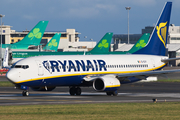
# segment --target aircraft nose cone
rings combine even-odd
[[[12,82],[15,83],[16,81],[17,72],[13,71],[9,70],[11,71],[7,71],[9,72],[6,74],[7,79]]]

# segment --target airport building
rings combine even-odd
[[[48,43],[51,38],[57,33],[61,33],[61,36],[58,49],[60,51],[87,51],[88,49],[92,49],[96,44],[96,42],[90,41],[83,42],[79,41],[79,34],[82,34],[73,29],[66,29],[66,31],[64,32],[57,32],[59,31],[53,32],[44,32],[44,34],[43,36],[40,44],[42,44],[44,46]],[[29,32],[29,30],[26,30],[19,32],[11,29],[12,26],[4,25],[2,25],[2,43],[5,44],[12,44],[17,42],[23,39]],[[1,34],[1,30],[0,28],[0,32]],[[0,27],[1,29],[1,25]],[[1,36],[0,38],[1,40]]]

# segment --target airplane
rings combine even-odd
[[[131,54],[144,47],[148,41],[149,39],[150,34],[148,33],[143,34],[141,37],[133,47],[128,51],[119,51],[109,52],[110,45],[113,33],[106,33],[105,35],[98,43],[95,47],[95,48],[90,51],[86,52],[52,52],[54,53],[50,52],[42,52],[44,51],[39,52],[35,51],[36,52],[32,51],[12,51],[12,63],[14,63],[21,59],[34,56],[51,55],[87,55],[92,54],[90,55],[94,54],[92,55],[99,54]],[[105,46],[102,46],[106,44],[109,47],[103,47]],[[104,44],[103,43],[102,45],[103,41],[105,41]]]
[[[46,45],[47,46],[43,47],[43,50],[46,50],[57,51],[58,48],[61,35],[61,33],[56,33]],[[11,58],[8,56],[10,56],[9,52],[9,48],[7,47],[5,50],[4,56],[3,59],[3,66],[2,64],[3,68],[8,68],[8,70],[11,66],[9,64],[9,59],[11,62]],[[16,58],[14,59],[13,60],[14,63],[23,58]]]
[[[144,33],[141,37],[133,46],[129,51],[115,51],[103,53],[101,54],[132,54],[136,52],[144,47],[145,47],[149,40],[150,34],[151,33]]]
[[[75,52],[74,51],[72,52],[66,51],[68,52],[51,52],[43,51],[39,52],[35,51],[12,51],[12,63],[14,63],[21,59],[34,56],[50,55],[83,55],[95,53],[102,54],[100,53],[108,52],[110,48],[111,41],[113,33],[106,33],[103,37],[94,48],[90,51],[85,52],[81,51]],[[42,48],[45,50],[45,48],[48,48],[46,47]],[[100,45],[105,45],[103,46]]]
[[[11,49],[28,49],[30,45],[32,45],[36,46],[40,45],[41,40],[43,35],[48,23],[48,21],[40,21],[22,40],[18,42],[11,44],[2,44],[2,48],[7,48],[7,47]]]
[[[43,47],[44,52],[45,51],[49,50],[57,52],[58,48],[61,35],[61,33],[56,33],[46,45],[47,46]]]
[[[154,29],[146,46],[133,54],[105,55],[60,55],[42,56],[30,57],[19,61],[14,64],[13,65],[6,75],[9,81],[13,83],[18,89],[23,89],[22,96],[29,96],[28,88],[30,87],[34,90],[45,90],[50,91],[54,89],[58,86],[68,86],[70,87],[69,91],[70,95],[81,95],[81,87],[93,86],[94,90],[102,92],[106,92],[107,95],[117,96],[117,91],[121,84],[131,83],[139,81],[149,76],[154,75],[165,74],[175,72],[180,72],[180,70],[161,70],[167,63],[168,61],[180,59],[180,58],[169,58],[165,56],[166,50],[168,31],[170,19],[171,12],[172,2],[166,2]]]

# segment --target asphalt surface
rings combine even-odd
[[[15,89],[12,87],[1,87],[0,90],[0,105],[12,105],[41,104],[70,104],[91,103],[101,103],[120,102],[118,103],[125,102],[153,102],[152,99],[157,99],[157,102],[163,102],[180,101],[180,83],[165,83],[152,82],[148,83],[143,83],[129,84],[125,84],[120,87],[118,91],[118,96],[107,96],[106,93],[102,92],[96,92],[92,87],[86,88],[87,87],[82,87],[82,95],[80,96],[73,96],[69,95],[69,88],[67,87],[57,87],[54,91],[50,91],[46,92],[46,91],[42,92],[29,90],[30,95],[28,96],[22,96],[22,91],[17,89]]]
[[[28,96],[22,96],[22,90],[19,90],[12,87],[0,87],[0,105],[20,105],[47,104],[71,104],[92,103],[105,103],[116,102],[120,103],[131,102],[153,102],[152,98],[153,99],[157,99],[157,102],[163,102],[180,101],[180,83],[173,83],[153,82],[147,82],[143,83],[123,84],[122,84],[118,91],[118,96],[107,96],[105,92],[97,92],[91,87],[82,87],[82,92],[81,96],[73,96],[69,95],[69,87],[57,87],[55,90],[51,91],[44,91],[42,92],[29,90],[30,95]],[[172,73],[174,74],[170,74],[165,77],[160,76],[159,79],[179,79],[180,77],[179,73]],[[0,80],[1,81],[7,81],[6,77],[1,75]]]

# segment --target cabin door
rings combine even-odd
[[[154,70],[155,66],[156,68],[155,63],[154,59],[151,59],[153,68]]]
[[[43,67],[42,63],[38,60],[36,60],[36,61],[38,68],[38,76],[43,76],[44,74]]]

